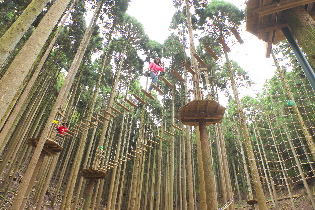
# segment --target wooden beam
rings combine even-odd
[[[131,105],[135,107],[136,109],[138,106],[130,100],[126,98],[124,100],[130,104]]]
[[[136,94],[132,94],[138,101],[144,104],[146,104],[146,102],[141,98],[137,95]]]
[[[92,117],[92,119],[100,123],[104,123],[103,122],[94,117]]]
[[[206,68],[207,67],[206,63],[202,60],[198,54],[196,54],[192,55],[196,58],[200,65]]]
[[[179,81],[184,82],[185,82],[185,81],[178,71],[177,71],[174,69],[172,69],[171,72]]]
[[[149,142],[159,145],[159,143],[151,140],[148,140]]]
[[[164,93],[158,86],[153,83],[152,82],[151,86],[162,95],[164,95]],[[151,95],[151,94],[150,93],[150,95]]]
[[[112,110],[121,115],[123,115],[123,113],[113,107],[110,107]]]
[[[161,79],[167,84],[169,88],[173,89],[175,87],[163,76],[161,76]]]
[[[167,131],[164,132],[172,136],[175,136],[175,134]]]
[[[109,121],[111,119],[109,119],[104,116],[100,114],[97,114],[98,116],[105,120]]]
[[[104,112],[114,118],[115,118],[115,115],[111,114],[109,111],[105,110],[103,110]]]
[[[188,63],[184,62],[182,62],[185,67],[190,73],[194,75],[196,72],[192,69]]]
[[[141,91],[148,97],[153,100],[156,99],[151,95],[152,94],[146,91],[146,90],[142,89]],[[150,84],[152,85],[155,83]]]
[[[258,9],[257,9],[253,11],[259,14],[259,16],[264,16],[278,12],[279,12],[293,8],[307,4],[313,3],[315,1],[313,0],[288,0],[284,1],[276,2],[270,5],[262,7]]]
[[[235,28],[231,28],[231,31],[237,40],[240,44],[243,44],[244,42],[240,36],[240,35],[236,29]]]
[[[116,102],[118,105],[128,112],[131,110],[129,109],[125,106],[118,102]]]
[[[208,46],[206,46],[205,49],[212,57],[215,61],[219,59],[213,50]]]
[[[177,129],[181,131],[183,130],[174,124],[172,126]]]
[[[230,52],[231,51],[229,47],[227,45],[222,37],[220,37],[219,36],[218,41],[222,46],[223,48],[226,52]]]

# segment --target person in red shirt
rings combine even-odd
[[[62,134],[62,135],[66,133],[64,132],[68,132],[68,130],[66,126],[67,126],[67,123],[62,123],[62,125],[57,128],[58,134]]]
[[[162,66],[160,58],[156,58],[155,57],[154,62],[150,63],[149,67],[150,71],[150,76],[152,80],[152,83],[157,84],[157,80],[158,78],[159,72],[164,72],[164,70]],[[150,93],[153,88],[152,85],[150,85],[149,90]]]

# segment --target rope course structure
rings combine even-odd
[[[107,1],[103,0],[91,3],[92,19],[86,28],[80,25],[85,13],[85,2],[57,1],[52,3],[42,19],[46,20],[52,15],[56,23],[49,22],[50,31],[40,41],[43,55],[32,51],[31,55],[19,60],[20,52],[25,52],[25,47],[13,49],[18,55],[13,54],[2,65],[6,68],[0,70],[1,81],[15,74],[11,66],[21,61],[21,78],[12,85],[12,93],[0,86],[0,99],[7,99],[1,104],[0,117],[0,208],[7,209],[112,209],[206,209],[231,210],[236,208],[235,203],[245,199],[249,209],[254,209],[256,203],[261,210],[282,208],[278,201],[289,198],[291,203],[290,209],[296,209],[295,200],[305,195],[296,195],[295,187],[302,184],[306,192],[307,202],[315,209],[312,181],[315,180],[315,156],[314,93],[300,67],[290,66],[288,73],[280,66],[271,45],[284,38],[281,29],[289,26],[293,32],[297,28],[285,16],[303,10],[304,17],[312,18],[315,10],[314,1],[302,0],[297,1],[289,0],[248,0],[248,30],[268,42],[267,55],[272,55],[277,69],[276,75],[266,83],[259,96],[240,99],[239,93],[244,84],[238,83],[238,67],[229,57],[232,48],[244,42],[238,32],[236,25],[230,26],[211,37],[213,43],[200,45],[197,52],[195,47],[191,8],[195,3],[204,6],[205,2],[179,1],[178,12],[185,13],[187,20],[177,32],[180,36],[170,37],[168,45],[158,45],[156,54],[171,61],[171,68],[157,80],[157,84],[152,83],[152,93],[148,89],[148,79],[144,89],[138,80],[142,72],[136,72],[145,62],[137,55],[140,48],[135,46],[148,38],[141,35],[142,29],[135,20],[127,15],[120,16],[116,13],[126,6],[127,2]],[[219,102],[218,71],[224,79],[223,85],[229,94],[229,108],[224,108]],[[45,22],[31,24],[36,33],[31,30],[23,38],[32,40]],[[57,133],[56,126],[64,122],[70,123],[65,134]],[[184,55],[174,54],[177,46],[181,47]],[[155,56],[149,49],[146,62]],[[89,53],[100,56],[94,59]],[[71,28],[72,23],[80,33]],[[181,45],[174,45],[175,41],[179,41]],[[190,56],[185,55],[188,48]],[[60,54],[61,50],[70,52]]]

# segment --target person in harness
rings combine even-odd
[[[163,72],[164,74],[164,69],[162,64],[160,58],[156,58],[155,57],[154,62],[150,63],[149,67],[150,71],[150,76],[152,80],[152,83],[157,84],[157,80],[158,78],[159,72]],[[150,94],[153,88],[152,84],[151,86],[150,84],[149,90]]]

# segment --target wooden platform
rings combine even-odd
[[[179,109],[177,117],[183,124],[193,126],[198,126],[200,121],[206,121],[206,125],[214,124],[216,123],[220,123],[222,120],[225,110],[225,108],[215,101],[213,100],[194,100]]]
[[[106,174],[105,172],[101,170],[87,169],[82,169],[82,171],[80,173],[84,178],[89,179],[104,179],[106,178]]]
[[[62,151],[63,148],[57,142],[50,139],[47,139],[44,145],[43,150],[46,154],[47,155],[55,155]],[[39,139],[39,138],[29,138],[27,141],[29,145],[34,147],[35,149],[38,143]]]
[[[276,43],[285,39],[285,37],[280,29],[288,26],[282,15],[282,11],[286,10],[300,6],[304,6],[312,17],[315,18],[315,9],[314,4],[315,0],[281,0],[277,1],[271,0],[248,0],[247,5],[246,30],[248,31],[264,41],[268,43],[269,47],[272,43]]]

